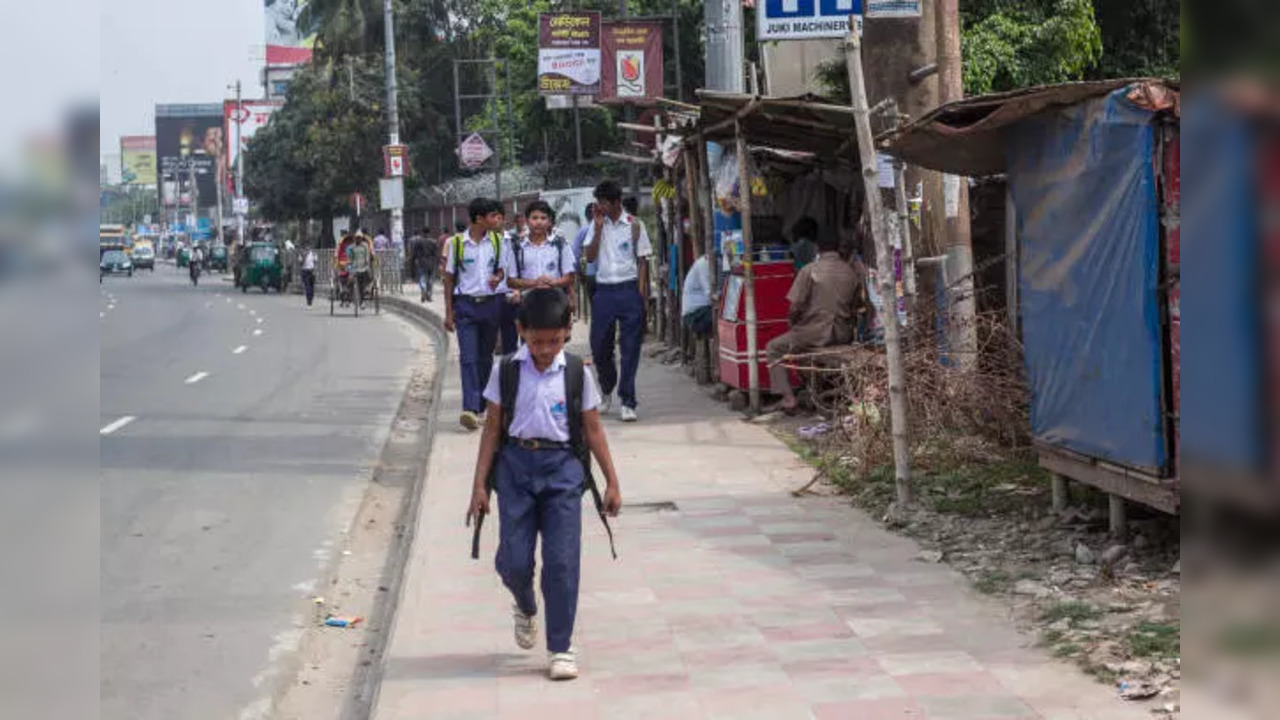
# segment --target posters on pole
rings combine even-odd
[[[220,103],[187,105],[157,105],[155,117],[157,173],[162,186],[162,201],[169,205],[177,204],[188,205],[195,203],[198,208],[209,208],[216,205],[216,181],[225,171],[224,108]],[[191,181],[194,174],[194,188]]]
[[[626,21],[606,24],[602,29],[602,73],[600,101],[607,104],[630,103],[641,103],[663,97],[663,71],[662,26],[660,22],[648,21]]]
[[[760,0],[757,4],[757,39],[761,41],[806,39],[843,38],[849,33],[849,16],[858,16],[858,29],[860,33],[864,0]]]
[[[571,12],[567,13],[545,13],[539,15],[538,87],[542,95],[569,95],[578,94],[593,95],[599,92],[601,77],[601,29],[600,12]]]
[[[266,65],[295,65],[307,63],[311,58],[316,35],[315,28],[304,26],[302,22],[309,0],[264,0],[266,53]]]
[[[156,140],[155,136],[124,136],[120,138],[121,178],[124,184],[143,186],[155,186],[157,181]]]
[[[229,188],[240,152],[248,147],[255,134],[268,123],[272,114],[282,106],[284,102],[256,100],[246,100],[239,104],[243,111],[238,111],[237,103],[233,100],[226,100],[224,104],[224,135],[226,139],[225,166],[229,172],[224,181]]]

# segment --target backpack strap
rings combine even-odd
[[[500,267],[501,259],[502,237],[496,232],[490,231],[490,238],[493,249],[493,256],[491,262],[491,275],[497,275]]]
[[[518,239],[513,242],[513,256],[516,262],[517,276],[518,279],[523,279],[523,246]]]
[[[454,292],[457,294],[460,280],[461,269],[465,255],[465,246],[462,232],[453,236],[452,241],[454,251],[453,256],[454,261],[453,276],[453,284]]]
[[[571,448],[582,464],[584,472],[584,488],[590,493],[598,515],[605,529],[608,538],[613,559],[617,560],[617,555],[613,532],[604,509],[603,498],[593,477],[590,450],[584,437],[582,403],[586,378],[584,360],[579,356],[566,352],[565,382],[566,400]]]
[[[563,237],[556,235],[552,245],[556,249],[557,257],[557,277],[563,277],[563,250],[565,245],[565,241]]]

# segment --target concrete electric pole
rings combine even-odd
[[[950,291],[954,300],[949,320],[951,347],[958,368],[967,370],[976,364],[976,306],[974,294],[973,261],[967,180],[961,176],[945,175],[943,186],[946,232],[947,278],[952,279]],[[940,105],[964,98],[963,86],[959,8],[958,0],[937,0],[937,44]]]
[[[386,88],[389,141],[390,146],[400,145],[400,136],[396,76],[395,64],[396,66],[394,23],[392,0],[384,0],[385,48]],[[396,247],[401,247],[404,236],[404,221],[403,206],[391,209],[391,239]]]
[[[237,227],[237,237],[242,246],[246,241],[246,213],[247,209],[244,194],[243,176],[244,160],[243,128],[244,112],[241,82],[237,80],[235,84],[236,100],[236,145],[235,212]]]

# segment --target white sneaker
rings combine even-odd
[[[515,641],[519,647],[526,650],[531,649],[535,646],[537,638],[537,622],[534,616],[524,614],[518,606],[513,605],[514,633]]]
[[[549,667],[549,676],[552,681],[574,680],[580,675],[575,653],[572,649],[567,652],[550,654]]]
[[[599,414],[603,416],[607,415],[611,412],[613,404],[613,395],[603,395],[599,405]]]
[[[637,422],[638,417],[635,409],[623,405],[620,410],[620,419],[624,422]]]

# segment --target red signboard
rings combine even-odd
[[[602,103],[632,103],[647,104],[663,96],[663,70],[662,27],[660,22],[644,21],[606,23],[602,28],[601,88],[600,99]]]
[[[403,145],[388,145],[383,147],[384,163],[384,177],[391,178],[408,176],[408,157],[407,146]]]

